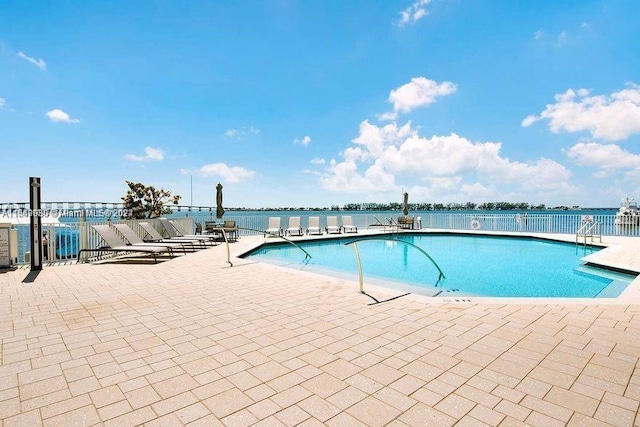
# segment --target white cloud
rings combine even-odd
[[[534,33],[534,38],[535,40],[539,40],[543,38],[544,36],[544,32],[541,30],[539,30]]]
[[[454,195],[481,189],[483,194],[503,194],[521,189],[527,192],[556,193],[560,187],[567,192],[575,192],[574,188],[565,183],[570,179],[570,172],[562,165],[552,160],[542,158],[526,162],[511,161],[501,155],[501,142],[474,142],[455,134],[444,136],[421,137],[409,124],[400,127],[395,123],[379,127],[365,121],[360,124],[360,133],[353,141],[353,145],[343,151],[341,161],[331,160],[320,180],[324,188],[336,192],[371,192],[375,191],[393,193],[410,186],[401,185],[401,181],[412,182],[418,181],[424,183],[416,193],[450,198]]]
[[[611,141],[616,141],[626,139],[632,134],[640,132],[640,86],[630,83],[626,89],[608,95],[590,96],[590,92],[586,89],[580,89],[576,92],[572,88],[561,94],[556,94],[555,99],[556,103],[547,105],[540,115],[531,115],[522,120],[522,126],[526,127],[544,119],[549,120],[549,128],[553,133],[566,132],[577,132],[588,131],[593,137]]]
[[[600,144],[593,142],[580,142],[569,149],[565,150],[565,154],[579,165],[586,167],[592,167],[597,169],[595,176],[600,178],[609,177],[617,171],[626,169],[631,170],[636,169],[640,169],[640,155],[629,152],[614,144]]]
[[[413,24],[418,21],[424,17],[428,14],[426,7],[432,0],[418,0],[413,2],[410,6],[400,12],[400,19],[397,24],[400,28],[408,24]]]
[[[77,119],[73,119],[65,112],[59,109],[55,109],[45,113],[46,116],[53,122],[73,123],[77,123],[80,121]]]
[[[145,147],[144,151],[146,155],[140,156],[131,154],[127,154],[124,156],[127,160],[144,162],[147,161],[160,161],[164,159],[164,153],[161,149],[157,148],[149,147]]]
[[[46,71],[46,65],[45,61],[41,59],[37,59],[30,57],[26,55],[22,52],[18,52],[18,56],[26,60],[34,65],[44,71]]]
[[[568,35],[567,35],[566,31],[562,31],[558,36],[557,39],[558,46],[561,46],[567,43],[568,39]]]
[[[395,120],[400,112],[407,113],[419,107],[426,106],[435,102],[437,97],[453,94],[457,91],[457,86],[453,83],[448,81],[441,83],[422,77],[415,77],[408,83],[392,90],[389,95],[388,102],[393,104],[393,111],[379,115],[379,120]]]
[[[224,135],[227,137],[239,140],[243,140],[247,136],[251,134],[253,135],[257,135],[260,133],[260,129],[251,126],[247,128],[235,129],[232,128],[227,130]]]
[[[416,130],[411,128],[411,123],[410,121],[400,127],[395,123],[380,126],[372,125],[366,120],[360,124],[358,136],[351,141],[358,146],[364,147],[365,151],[360,151],[360,156],[364,160],[371,158],[376,158],[382,155],[387,146],[392,145],[399,145],[406,139],[417,134]]]
[[[231,183],[235,183],[252,179],[256,171],[252,171],[239,166],[229,166],[223,163],[215,163],[211,164],[205,165],[195,170],[188,170],[184,169],[180,171],[184,174],[193,174],[206,177],[215,176],[222,178],[226,182]]]
[[[8,106],[6,102],[6,99],[2,98],[0,98],[0,110],[3,110],[11,112],[15,112],[16,110]]]
[[[316,165],[322,165],[326,163],[325,159],[316,157],[311,160],[310,163]]]
[[[294,144],[299,145],[307,146],[310,144],[311,140],[312,139],[308,136],[305,136],[301,139],[297,139],[299,138],[294,139]]]

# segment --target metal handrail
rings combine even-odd
[[[294,242],[280,234],[272,233],[270,232],[266,234],[268,234],[271,236],[279,237],[299,249],[306,254],[304,260],[311,259],[312,257],[307,251]],[[265,230],[259,230],[251,228],[243,227],[235,227],[239,230],[244,230],[262,233],[265,233]],[[229,245],[227,240],[227,251],[229,251]],[[230,261],[228,261],[231,266],[233,266]]]
[[[591,241],[593,244],[593,239],[597,236],[602,243],[602,233],[600,232],[595,233],[596,229],[600,228],[601,224],[598,220],[593,222],[588,222],[583,225],[576,233],[576,244],[578,244],[580,236],[584,237],[584,243],[585,247],[587,243],[587,237],[591,237]]]
[[[364,241],[385,241],[400,242],[413,247],[426,256],[438,270],[439,274],[435,287],[441,280],[446,278],[440,267],[428,253],[420,247],[412,243],[402,240],[390,238],[363,238],[359,239],[353,240],[344,244],[345,246],[349,245],[353,245],[359,277],[359,283],[360,293],[365,294],[364,289],[364,284],[361,260],[357,243]],[[376,303],[381,301],[376,301]]]

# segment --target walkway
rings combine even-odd
[[[493,300],[452,303],[412,295],[371,307],[369,298],[356,292],[358,283],[244,261],[229,268],[223,245],[156,265],[105,264],[46,267],[31,283],[24,283],[28,270],[22,269],[0,275],[0,426],[146,425],[150,426],[197,425],[331,426],[504,425],[595,425],[640,426],[638,412],[640,397],[640,304],[533,302],[522,304]],[[231,247],[236,252],[256,238],[243,238]]]

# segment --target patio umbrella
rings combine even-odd
[[[403,213],[406,217],[407,216],[409,212],[408,199],[408,194],[406,191],[404,194],[403,209]]]
[[[216,218],[220,219],[224,215],[225,211],[222,205],[222,191],[223,187],[219,182],[216,187],[216,205],[217,203],[216,212]]]

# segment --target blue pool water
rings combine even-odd
[[[363,270],[365,284],[372,283],[433,295],[437,293],[465,296],[526,297],[617,297],[636,276],[583,265],[579,259],[599,249],[538,239],[446,234],[403,234],[397,238],[417,246],[428,253],[446,276],[440,280],[437,267],[418,249],[402,242],[376,239],[361,241],[357,243]],[[265,245],[248,254],[249,258],[294,268],[311,270],[357,279],[357,266],[352,245],[344,245],[357,238],[342,238],[329,240],[296,243],[312,256],[306,259],[303,251],[289,243]]]

